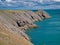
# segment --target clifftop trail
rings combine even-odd
[[[51,16],[48,16],[50,15],[46,12],[41,10],[35,12],[28,10],[0,10],[0,45],[35,45],[33,44],[32,44],[29,37],[25,32],[26,29],[31,28],[36,28],[37,26],[35,23],[34,25],[34,21],[41,21],[46,18],[51,18]]]

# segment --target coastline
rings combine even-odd
[[[29,28],[36,28],[37,26],[36,24],[34,24],[35,21],[42,21],[43,19],[45,19],[45,18],[51,18],[51,16],[46,12],[42,10],[40,10],[36,12],[30,11],[29,10],[17,10],[16,12],[15,10],[2,10],[0,11],[0,30],[1,31],[0,34],[5,35],[5,37],[6,39],[2,38],[2,36],[0,37],[0,41],[1,39],[4,40],[4,43],[6,41],[7,44],[7,40],[6,39],[7,39],[7,36],[9,39],[8,39],[9,43],[7,45],[10,43],[11,43],[10,45],[12,44],[15,45],[16,44],[16,45],[20,45],[21,44],[21,45],[35,45],[30,42],[30,39],[29,36],[25,32],[27,29],[29,29]],[[5,34],[9,34],[6,36]],[[10,42],[11,40],[12,42]],[[15,43],[13,43],[15,41]],[[13,41],[12,41],[13,38]],[[15,38],[15,37],[17,37]],[[9,36],[9,37],[8,37]],[[10,41],[9,41],[10,40]],[[3,42],[3,41],[2,41]]]

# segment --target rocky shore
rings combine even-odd
[[[37,26],[37,25],[33,23],[36,21],[43,21],[43,19],[50,18],[52,17],[46,12],[42,10],[39,10],[35,12],[28,10],[0,10],[0,44],[3,45],[35,45],[33,44],[32,44],[29,37],[25,32],[28,28],[36,28]]]

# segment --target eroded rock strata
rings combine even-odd
[[[49,16],[49,14],[47,12],[40,10],[36,12],[31,11],[27,10],[0,10],[0,44],[3,45],[35,45],[33,44],[32,44],[29,37],[25,32],[25,30],[29,28],[34,28],[38,26],[32,22],[36,21],[41,21],[46,18],[51,18],[51,16]]]

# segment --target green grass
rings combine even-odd
[[[0,42],[0,45],[4,45],[4,43]]]

